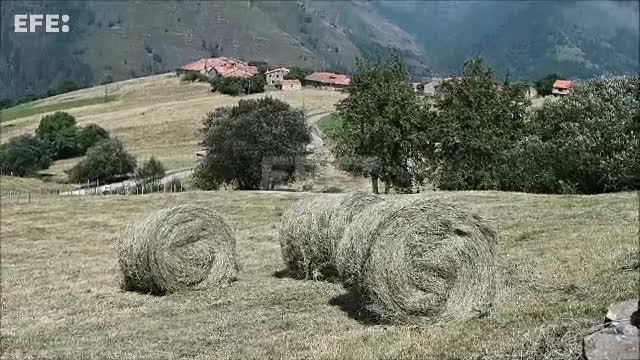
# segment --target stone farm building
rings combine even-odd
[[[213,58],[201,59],[192,63],[185,65],[178,69],[178,73],[198,72],[210,76],[233,77],[249,78],[259,73],[257,66],[252,66],[240,60],[229,57],[219,57],[217,58]]]
[[[281,67],[279,68],[273,69],[265,72],[266,84],[270,86],[274,86],[276,85],[283,80],[286,75],[290,72],[290,70],[286,68]]]
[[[336,90],[345,89],[349,87],[351,80],[349,76],[340,74],[325,72],[314,72],[305,78],[303,83],[307,86],[311,86],[325,90]]]
[[[556,80],[553,85],[552,94],[558,96],[567,95],[569,94],[571,89],[574,85],[573,81],[567,80]]]
[[[276,85],[276,87],[283,91],[290,91],[301,90],[302,88],[302,83],[298,80],[297,79],[285,80],[287,79],[279,81]]]

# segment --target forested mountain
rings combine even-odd
[[[638,72],[638,1],[402,1],[390,0],[368,1],[322,1],[318,0],[244,1],[121,1],[87,0],[52,1],[0,1],[1,28],[0,59],[0,98],[18,98],[30,93],[43,94],[69,79],[86,86],[109,79],[116,80],[173,70],[186,62],[202,57],[223,55],[268,62],[273,65],[296,65],[319,69],[342,71],[352,71],[357,57],[373,59],[389,46],[398,49],[415,77],[457,72],[467,57],[481,55],[503,75],[507,73],[516,78],[534,79],[549,72],[559,72],[571,77],[587,77],[604,73]],[[69,14],[71,31],[67,33],[14,33],[13,16],[22,13]]]

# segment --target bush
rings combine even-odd
[[[143,164],[138,170],[136,176],[138,179],[142,179],[147,180],[154,182],[161,179],[165,176],[165,169],[162,163],[153,156]]]
[[[311,140],[310,130],[305,122],[303,112],[292,108],[284,102],[269,97],[256,100],[241,100],[236,106],[229,108],[219,108],[214,112],[208,114],[204,121],[202,146],[206,148],[207,154],[195,170],[194,181],[197,186],[203,189],[216,189],[223,184],[230,184],[239,189],[244,190],[258,189],[264,181],[263,165],[268,163],[272,158],[291,159],[290,166],[278,170],[284,170],[287,174],[285,181],[291,180],[295,172],[296,160],[307,153],[305,147]]]
[[[97,125],[93,124],[89,124],[78,131],[77,137],[77,141],[79,149],[81,154],[85,154],[90,147],[94,145],[103,140],[109,139],[110,137],[109,133],[103,128]]]
[[[49,167],[50,161],[46,143],[29,134],[11,138],[7,143],[0,145],[0,170],[4,173],[12,173],[17,176],[22,176],[33,175],[38,171]]]
[[[82,152],[77,140],[78,130],[76,126],[76,121],[74,117],[68,113],[59,111],[43,117],[36,131],[36,135],[43,141],[48,144],[49,149],[52,160],[64,159],[79,156]]]
[[[312,71],[311,70],[298,67],[291,67],[289,73],[285,75],[284,79],[296,79],[301,81],[305,79],[305,77],[309,75]]]
[[[265,79],[263,75],[256,75],[249,78],[231,77],[218,77],[212,80],[212,91],[218,91],[223,94],[234,96],[237,96],[241,94],[251,94],[264,92],[264,88],[266,83]]]
[[[557,101],[547,102],[533,114],[530,124],[532,134],[518,144],[519,152],[513,152],[508,161],[523,164],[523,177],[530,183],[520,187],[526,191],[553,193],[599,193],[640,189],[640,101],[638,97],[640,78],[636,75],[629,77],[597,78],[583,86],[575,88],[571,95],[562,98]]]
[[[182,81],[191,82],[209,82],[209,78],[204,74],[197,72],[189,72],[185,74],[184,74],[181,79]]]
[[[122,143],[117,139],[109,139],[100,142],[88,150],[86,158],[68,171],[69,179],[71,182],[80,183],[88,181],[98,181],[101,183],[107,183],[126,178],[136,169],[136,159],[126,151]]]

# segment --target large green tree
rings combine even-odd
[[[135,171],[136,167],[136,159],[126,151],[122,142],[115,138],[111,138],[100,142],[92,147],[87,151],[86,158],[68,171],[70,181],[78,183],[89,181],[98,181],[101,183],[107,183],[127,177]]]
[[[415,147],[419,125],[419,105],[415,93],[409,84],[408,71],[396,55],[390,55],[376,63],[359,62],[357,70],[349,88],[349,96],[337,105],[338,114],[343,120],[340,127],[333,132],[335,143],[332,150],[339,168],[356,176],[370,177],[373,192],[378,193],[378,180],[385,182],[385,192],[388,192],[391,184],[404,188],[409,187],[414,179]]]
[[[29,134],[25,134],[17,137],[11,138],[7,143],[0,145],[0,170],[6,174],[12,174],[16,176],[26,176],[35,174],[38,171],[49,167],[50,161],[46,143],[36,137]]]
[[[296,160],[307,154],[306,146],[311,140],[310,128],[305,123],[303,111],[292,108],[289,104],[269,97],[256,100],[242,100],[235,106],[228,108],[219,108],[208,114],[204,121],[202,146],[206,149],[207,154],[195,171],[195,184],[202,189],[217,189],[220,185],[229,184],[241,190],[259,189],[264,182],[264,174],[263,167],[270,164],[278,166],[280,173],[284,172],[284,177],[280,181],[290,181],[294,175]]]
[[[70,158],[80,155],[82,152],[78,142],[78,129],[76,125],[76,121],[74,117],[68,113],[59,111],[49,115],[47,115],[42,118],[36,131],[36,135],[42,140],[48,144],[51,157],[53,160]]]
[[[476,58],[466,61],[462,77],[453,79],[444,83],[433,110],[425,111],[423,115],[423,128],[420,134],[422,147],[423,159],[426,164],[425,176],[433,183],[441,188],[453,190],[482,189],[495,189],[500,187],[500,178],[504,176],[505,153],[527,133],[526,119],[528,102],[525,95],[527,86],[519,84],[507,84],[499,85],[492,70],[484,65],[481,59]]]

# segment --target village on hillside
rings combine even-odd
[[[301,90],[304,86],[323,90],[338,91],[345,91],[351,85],[351,76],[333,72],[315,71],[303,76],[290,76],[293,67],[279,66],[270,69],[265,62],[247,62],[231,57],[215,57],[213,58],[203,58],[185,65],[177,69],[178,74],[198,73],[213,79],[217,77],[226,78],[236,78],[247,79],[256,76],[264,76],[266,85],[282,91],[292,91]],[[432,77],[427,80],[410,83],[416,94],[426,96],[436,96],[438,90],[444,83],[461,80],[460,76],[451,77]],[[576,83],[571,80],[554,80],[552,96],[561,96],[568,95]],[[529,92],[531,97],[536,96],[535,91],[532,87]]]

